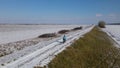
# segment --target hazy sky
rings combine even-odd
[[[48,23],[65,24],[85,24],[98,23],[99,20],[103,20],[110,23],[114,22],[116,23],[120,22],[120,0],[0,0],[0,23],[43,23],[41,24]]]

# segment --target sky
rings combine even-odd
[[[12,24],[45,24],[95,24],[102,20],[106,22],[107,23],[120,23],[120,0],[0,0],[0,23],[5,24],[5,23]]]

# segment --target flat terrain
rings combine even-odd
[[[55,33],[60,30],[67,29],[71,29],[78,26],[83,26],[81,25],[0,25],[0,44],[3,44],[12,42],[16,42],[17,41],[29,39],[37,37],[42,34],[49,33]],[[87,25],[82,25],[85,26]]]
[[[118,43],[118,45],[116,45],[119,49],[120,47],[120,25],[107,25],[106,28],[102,29],[112,38],[113,38],[114,41]]]

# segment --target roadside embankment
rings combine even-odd
[[[92,31],[88,33],[78,40],[73,43],[72,46],[70,46],[65,50],[56,56],[48,65],[49,68],[119,68],[120,66],[120,49],[116,48],[114,45],[113,41],[111,41],[110,37],[104,32],[97,27],[95,27]]]

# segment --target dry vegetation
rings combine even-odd
[[[69,32],[71,30],[61,30],[57,32],[60,34],[64,34]]]
[[[105,28],[105,24],[107,24],[103,21],[99,21],[98,26],[101,28]]]
[[[78,27],[72,29],[73,31],[76,30],[81,30],[82,28],[82,26]]]
[[[120,55],[119,51],[120,51],[118,48],[114,47],[112,41],[111,43],[111,39],[107,36],[107,34],[103,32],[97,27],[95,27],[92,31],[88,33],[82,38],[81,38],[78,40],[65,50],[59,54],[52,60],[48,66],[50,67],[48,68],[120,68]]]
[[[42,40],[46,40],[47,39],[34,38],[33,39],[25,40],[15,42],[3,44],[0,44],[0,57],[2,57],[6,55],[8,55],[14,52],[21,50],[26,47],[34,45],[42,41]],[[48,38],[48,40],[49,40],[49,39]]]
[[[47,38],[52,37],[56,37],[58,35],[55,33],[45,33],[47,34],[43,34],[38,37],[41,38]]]

